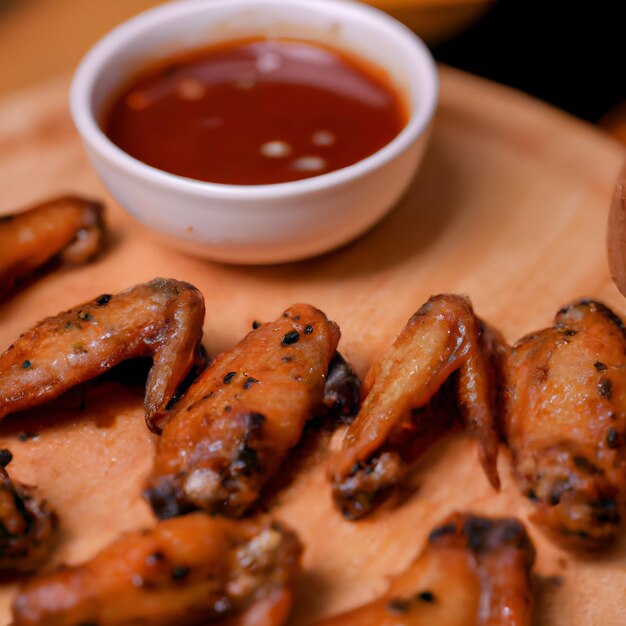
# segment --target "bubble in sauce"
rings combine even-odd
[[[286,142],[278,140],[267,142],[260,146],[260,152],[265,156],[271,158],[283,158],[289,156],[291,153],[291,146]]]

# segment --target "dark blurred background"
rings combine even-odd
[[[434,46],[433,51],[438,60],[468,71],[518,88],[594,123],[626,97],[626,3],[622,0],[594,0],[585,2],[552,0],[498,0],[479,21],[470,26],[466,31],[446,42]]]

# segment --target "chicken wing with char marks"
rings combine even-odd
[[[153,357],[153,364],[148,377],[145,399],[146,420],[152,430],[158,431],[161,420],[180,383],[195,364],[201,365],[203,356],[201,347],[202,327],[205,309],[202,294],[190,284],[170,279],[157,279],[134,287],[115,295],[102,295],[94,300],[44,320],[25,333],[0,356],[0,419],[9,414],[39,405],[60,395],[75,385],[93,378],[123,361],[138,357]]]
[[[73,626],[91,624],[102,626],[182,626],[213,623],[219,624],[279,626],[285,622],[291,606],[292,580],[298,567],[301,549],[297,538],[291,531],[269,520],[236,521],[196,514],[160,522],[150,530],[127,533],[84,564],[59,570],[32,578],[21,587],[13,603],[13,626]]]
[[[516,476],[521,489],[536,505],[533,521],[550,530],[568,546],[592,549],[601,548],[614,539],[624,515],[626,499],[626,332],[622,321],[603,304],[589,300],[581,300],[563,307],[557,314],[554,326],[523,338],[514,346],[506,363],[505,373],[503,430],[512,452]]]
[[[103,234],[103,207],[101,203],[74,196],[66,196],[43,203],[21,213],[0,216],[0,298],[6,293],[17,280],[29,274],[53,258],[59,256],[66,262],[74,264],[84,262],[96,254],[101,246]]]
[[[466,428],[479,439],[481,462],[494,488],[499,486],[497,471],[498,436],[495,427],[495,406],[496,388],[494,366],[494,344],[501,340],[476,317],[468,298],[452,295],[439,295],[431,298],[410,320],[391,348],[371,370],[365,382],[366,396],[360,411],[344,438],[343,449],[330,458],[329,473],[335,500],[346,518],[357,519],[369,513],[402,477],[407,465],[423,447],[424,441],[429,441],[450,427],[444,411],[437,410],[435,395],[445,385],[453,384]]]
[[[9,450],[3,449],[0,453],[0,573],[34,572],[47,559],[56,538],[57,518],[46,502],[38,499],[34,489],[11,480],[6,469],[13,457]]]
[[[218,356],[175,406],[159,440],[156,457],[147,495],[158,517],[170,517],[195,508],[231,516],[242,516],[255,504],[262,488],[277,470],[289,452],[300,441],[306,422],[323,409],[325,381],[340,335],[339,328],[320,311],[309,305],[299,304],[291,307],[275,322],[264,324],[251,332],[235,347]]]
[[[431,533],[426,547],[418,558],[404,572],[392,579],[388,593],[366,605],[343,614],[317,622],[316,626],[446,626],[530,626],[532,613],[531,574],[535,553],[533,546],[522,524],[514,519],[492,519],[464,514],[454,514]]]

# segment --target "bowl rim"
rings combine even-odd
[[[158,6],[143,12],[123,22],[104,36],[85,54],[73,76],[70,88],[70,111],[78,132],[89,147],[118,168],[130,171],[154,184],[201,196],[225,199],[271,198],[305,194],[340,185],[362,177],[382,167],[409,148],[415,140],[427,130],[436,108],[439,94],[439,78],[435,61],[425,43],[407,27],[384,12],[374,7],[348,0],[280,0],[282,8],[289,5],[324,11],[337,7],[356,14],[403,42],[421,62],[411,65],[429,88],[420,94],[419,104],[414,102],[410,109],[408,121],[399,134],[379,150],[355,163],[327,173],[293,181],[267,184],[239,185],[202,181],[174,174],[149,165],[125,152],[108,138],[97,121],[91,104],[92,94],[99,77],[108,67],[111,57],[132,39],[151,29],[164,28],[171,17],[203,11],[210,11],[217,6],[239,7],[243,9],[254,5],[275,4],[275,0],[193,0],[176,0]]]

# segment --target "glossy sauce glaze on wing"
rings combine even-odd
[[[623,519],[626,502],[626,334],[622,321],[603,304],[588,300],[580,300],[562,308],[556,317],[554,326],[523,338],[514,347],[506,363],[503,430],[513,454],[515,472],[522,491],[535,503],[536,512],[532,520],[548,529],[566,545],[591,549],[603,547],[615,538]]]
[[[127,533],[84,564],[65,568],[33,578],[22,585],[13,603],[13,626],[73,626],[90,624],[101,626],[187,626],[206,623],[276,626],[284,624],[291,606],[293,577],[298,568],[301,549],[297,537],[284,527],[269,520],[253,521],[235,521],[196,514],[160,522],[150,530]],[[232,616],[232,621],[221,621]]]
[[[309,305],[294,305],[274,322],[261,325],[246,336],[238,345],[218,356],[174,408],[158,442],[156,458],[147,493],[155,512],[161,517],[170,517],[195,508],[238,517],[249,510],[259,497],[260,491],[301,437],[306,423],[323,407],[325,379],[340,336],[339,328],[320,311]]]
[[[441,410],[436,405],[435,395],[455,375],[452,381],[466,428],[479,439],[481,461],[491,482],[496,488],[499,484],[496,466],[498,443],[494,414],[496,390],[493,358],[499,337],[477,319],[468,299],[454,295],[439,295],[431,298],[410,320],[392,347],[372,369],[365,380],[366,396],[360,411],[345,436],[342,449],[330,459],[329,474],[335,499],[344,516],[350,519],[359,518],[371,511],[391,488],[399,482],[407,465],[424,446],[451,426],[448,406]]]
[[[202,294],[190,284],[170,279],[158,278],[115,295],[105,294],[91,301],[44,320],[18,338],[0,357],[0,419],[9,414],[39,405],[60,395],[75,385],[93,378],[127,359],[152,356],[154,361],[146,386],[145,405],[146,419],[151,429],[158,430],[160,417],[165,411],[177,388],[194,364],[202,362],[201,337],[205,309]]]
[[[535,551],[523,525],[515,519],[493,519],[464,514],[455,514],[431,532],[427,546],[416,560],[404,572],[393,578],[386,594],[370,603],[343,614],[317,622],[316,626],[530,626],[532,619],[531,571],[534,561]]]
[[[6,469],[13,457],[9,450],[4,449],[0,451],[0,573],[15,573],[35,571],[45,562],[52,548],[57,535],[58,522],[56,515],[44,501],[39,499],[34,489],[11,480]]]
[[[103,235],[102,203],[73,196],[68,196],[42,203],[21,213],[0,216],[0,298],[6,293],[17,280],[28,275],[54,257],[60,256],[65,261],[71,263],[81,263],[95,255],[101,247]]]

